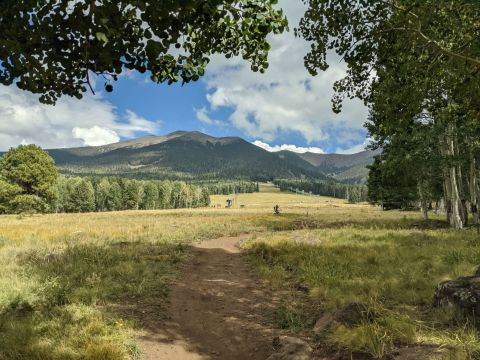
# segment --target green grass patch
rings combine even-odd
[[[480,263],[480,242],[475,231],[432,230],[419,232],[405,229],[371,228],[357,228],[353,226],[347,228],[292,231],[261,235],[244,245],[252,262],[261,275],[277,287],[283,289],[293,289],[300,283],[307,287],[311,300],[315,302],[326,312],[338,312],[349,304],[356,303],[365,304],[373,308],[374,317],[357,324],[342,324],[327,335],[327,342],[354,352],[368,353],[375,358],[382,358],[405,344],[427,344],[446,349],[451,353],[476,354],[480,349],[480,335],[466,320],[448,311],[432,309],[430,305],[436,285],[441,281],[473,273]],[[309,319],[309,315],[295,316],[284,311],[282,324],[293,329],[301,328],[303,319]]]
[[[14,268],[18,271],[10,273],[10,279],[17,285],[2,293],[0,308],[0,359],[72,360],[76,359],[107,360],[135,358],[139,353],[134,341],[135,315],[126,320],[122,313],[114,311],[115,306],[139,302],[143,308],[154,306],[157,313],[161,315],[167,304],[168,287],[174,277],[177,266],[186,255],[187,246],[180,244],[122,243],[107,245],[90,244],[70,246],[60,249],[30,249],[17,254]]]

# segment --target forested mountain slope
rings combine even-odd
[[[368,152],[352,155],[299,154],[287,151],[272,153],[256,146],[238,137],[227,137],[217,138],[198,132],[179,131],[163,136],[150,136],[103,146],[48,150],[63,173],[115,175],[144,178],[197,179],[226,178],[235,179],[271,180],[275,178],[306,178],[325,179],[330,177],[345,180],[363,180],[367,177],[365,166],[371,163],[372,156]],[[341,174],[352,172],[343,178]]]
[[[238,137],[217,138],[198,132],[185,132],[179,131],[165,136],[151,136],[105,146],[49,150],[49,152],[63,172],[70,172],[80,174],[108,174],[123,175],[150,178],[243,178],[259,180],[268,180],[278,177],[286,178],[305,177],[325,178],[313,165],[294,155],[285,157],[275,153],[270,153]]]
[[[375,156],[380,154],[382,150],[373,151],[367,150],[353,154],[324,154],[310,153],[298,154],[299,157],[316,167],[318,171],[328,176],[340,181],[352,183],[365,183],[368,177],[368,171],[367,166],[372,164]]]

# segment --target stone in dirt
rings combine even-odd
[[[434,295],[433,302],[433,307],[453,307],[457,309],[466,316],[473,317],[476,324],[480,324],[480,267],[474,276],[460,277],[456,279],[442,282],[437,287]]]
[[[294,337],[286,336],[275,337],[273,341],[274,347],[278,348],[277,352],[268,357],[266,360],[310,360],[313,354],[313,350],[308,343],[300,339]]]

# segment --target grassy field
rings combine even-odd
[[[342,200],[282,193],[269,186],[262,186],[262,193],[212,197],[212,208],[204,209],[33,216],[29,217],[1,216],[0,222],[0,359],[93,359],[134,359],[140,353],[135,343],[136,313],[142,307],[153,308],[160,315],[168,305],[168,290],[183,262],[188,261],[190,245],[195,241],[252,232],[252,239],[243,246],[258,274],[272,286],[289,294],[272,319],[280,326],[295,332],[309,331],[317,319],[325,313],[336,313],[352,303],[364,304],[374,316],[367,316],[354,324],[345,323],[322,333],[318,338],[318,343],[380,358],[408,345],[426,349],[424,358],[474,359],[480,349],[479,335],[471,326],[453,313],[431,309],[430,304],[435,286],[439,281],[473,273],[480,262],[480,241],[474,231],[418,230],[411,225],[420,221],[420,214],[409,212],[384,212],[365,204],[351,205]],[[236,198],[235,209],[225,209],[226,198]],[[283,210],[279,217],[272,214],[275,203]]]

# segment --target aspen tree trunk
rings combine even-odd
[[[468,218],[467,197],[465,193],[464,181],[462,165],[458,164],[457,166],[456,164],[457,182],[460,204],[460,212],[462,220],[463,226],[464,227],[468,225]],[[453,140],[454,150],[453,154],[457,159],[460,153],[458,142],[458,135],[456,127],[453,127],[452,136]]]
[[[419,184],[418,187],[418,189],[420,197],[420,202],[422,214],[425,221],[427,221],[429,220],[428,215],[428,205],[427,200],[424,193],[423,188],[421,184]]]
[[[463,216],[463,206],[461,200],[459,188],[457,165],[449,164],[449,172],[451,188],[451,199],[452,207],[451,222],[452,226],[456,229],[463,229],[464,225]],[[455,134],[456,130],[454,124],[450,123],[448,125],[447,139],[448,143],[448,154],[451,158],[455,157],[456,153],[455,138]]]
[[[452,225],[452,214],[451,195],[450,182],[448,174],[445,170],[444,172],[443,181],[444,194],[444,198],[443,200],[444,204],[444,208],[446,215],[446,221]]]
[[[451,203],[452,207],[451,222],[452,226],[457,229],[463,229],[464,224],[463,223],[462,210],[462,206],[458,189],[457,177],[456,170],[456,166],[451,166],[450,169],[451,193]]]
[[[453,222],[452,211],[453,207],[452,206],[452,194],[450,176],[449,172],[446,166],[442,166],[443,193],[444,195],[443,200],[443,204],[446,215],[446,219],[449,224],[453,227],[454,226]],[[448,157],[448,142],[446,133],[439,137],[440,147],[440,153],[444,159]]]
[[[472,150],[470,150],[470,183],[469,181],[470,189],[470,193],[471,211],[473,215],[473,220],[475,225],[480,225],[480,221],[478,205],[479,198],[478,193],[478,184],[476,164],[476,160]]]

